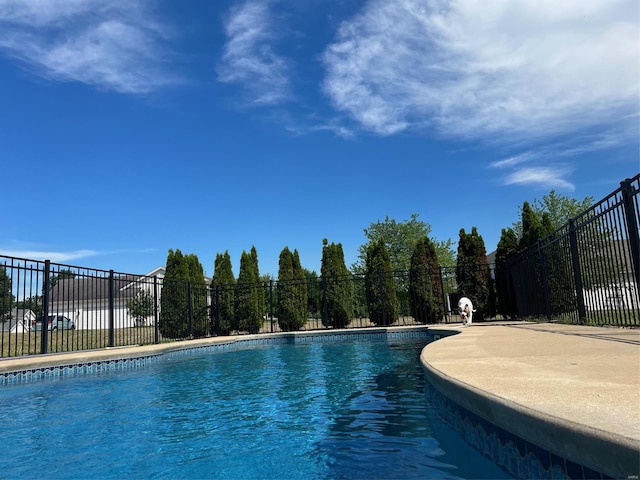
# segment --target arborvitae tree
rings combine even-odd
[[[207,286],[205,280],[203,267],[195,254],[189,254],[183,257],[187,265],[188,273],[191,322],[191,335],[197,338],[205,336],[209,334],[211,329],[208,313]]]
[[[258,275],[255,269],[255,261],[252,255],[243,251],[241,257],[239,274],[236,291],[235,306],[235,315],[239,330],[251,333],[258,333],[262,324],[263,294]]]
[[[458,246],[458,252],[456,274],[456,279],[458,286],[458,293],[459,297],[465,296],[471,299],[477,312],[478,318],[481,320],[486,313],[491,313],[491,304],[490,291],[491,279],[489,267],[486,257],[486,250],[484,241],[477,231],[476,227],[472,227],[471,233],[467,235],[464,229],[460,229],[460,236]]]
[[[0,266],[0,322],[4,322],[8,317],[8,315],[12,309],[14,297],[12,293],[12,282],[11,278],[7,275],[5,266]]]
[[[539,240],[545,236],[545,232],[540,218],[537,213],[533,211],[528,202],[524,202],[522,209],[522,236],[520,240],[519,247],[520,250],[524,250],[531,246],[536,244]]]
[[[238,330],[239,326],[234,313],[236,282],[233,273],[231,259],[227,250],[224,254],[217,253],[214,263],[214,274],[212,282],[212,317],[218,320],[219,335],[229,335],[232,330]]]
[[[443,295],[440,277],[440,266],[433,242],[426,236],[418,241],[411,258],[411,262],[409,274],[411,313],[415,320],[422,323],[436,323],[444,317]]]
[[[298,286],[298,293],[300,313],[306,324],[308,313],[308,291],[305,271],[302,267],[298,251],[294,249],[293,256],[293,272],[294,278],[297,282]]]
[[[351,320],[353,309],[353,288],[351,275],[346,266],[344,260],[344,256],[342,245],[333,243],[329,245],[327,240],[323,238],[323,245],[321,267],[321,274],[323,286],[322,321],[325,326],[333,326],[336,328],[343,328],[347,326]]]
[[[496,283],[498,310],[504,317],[515,318],[516,314],[515,304],[512,297],[515,293],[515,286],[511,280],[507,267],[508,262],[518,253],[518,240],[513,229],[507,228],[502,230],[500,239],[497,246],[495,260],[496,266],[495,270],[496,274]]]
[[[293,254],[286,246],[280,253],[279,261],[278,284],[278,323],[282,331],[292,331],[301,329],[304,325],[306,321],[307,295],[306,294],[306,280],[302,271],[297,250]]]
[[[398,319],[398,308],[395,283],[390,258],[385,246],[385,241],[381,239],[369,245],[367,249],[366,264],[365,285],[367,304],[369,315],[369,320],[376,325],[391,325]]]
[[[311,270],[303,269],[306,280],[308,299],[308,313],[314,317],[318,317],[320,314],[322,306],[322,281],[318,276],[316,272]]]
[[[169,249],[167,260],[161,296],[161,306],[159,320],[159,329],[162,336],[169,338],[186,338],[190,335],[189,326],[189,298],[188,294],[189,274],[189,268],[181,251],[178,249],[175,252]]]
[[[256,282],[260,284],[260,289],[259,287],[257,293],[259,297],[260,305],[260,310],[259,308],[260,315],[264,315],[265,313],[269,311],[269,300],[266,295],[264,285],[268,284],[269,278],[260,276],[259,269],[258,255],[255,246],[251,247],[250,254],[254,267]]]

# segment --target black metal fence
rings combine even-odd
[[[266,333],[290,330],[290,325],[281,322],[285,290],[291,292],[291,283],[273,280],[250,285],[197,285],[174,279],[164,279],[163,268],[144,275],[137,275],[10,257],[0,257],[0,357],[76,351],[131,345],[141,345],[226,334]],[[428,322],[450,322],[452,317],[451,307],[456,293],[455,276],[450,269],[434,273],[440,285],[437,302],[443,305],[438,319],[429,318],[412,308],[406,273],[394,273],[396,310],[393,316],[382,316],[373,323],[370,319],[364,275],[352,275],[329,279],[316,278],[303,281],[304,288],[298,290],[305,297],[294,301],[305,302],[302,307],[304,318],[296,330],[412,325]],[[258,304],[254,313],[258,316],[257,324],[248,327],[236,317],[237,300],[249,290],[255,291]],[[343,317],[334,315],[335,303],[343,303]],[[336,300],[336,292],[345,297]]]
[[[581,324],[628,326],[640,326],[640,305],[638,287],[640,283],[640,261],[639,218],[640,174],[623,181],[618,189],[506,264],[496,266],[497,286],[505,290],[497,297],[505,299],[498,307],[505,315],[518,318],[532,318]]]
[[[164,278],[162,268],[144,275],[136,275],[8,257],[0,257],[0,357],[85,350],[130,345],[140,345],[219,335],[319,329],[409,325],[457,321],[458,277],[463,273],[489,279],[489,293],[478,313],[479,318],[513,318],[603,325],[638,326],[640,305],[638,296],[640,244],[638,237],[640,175],[622,182],[620,188],[549,236],[504,265],[473,265],[474,272],[460,272],[455,266],[430,273],[430,308],[410,287],[410,272],[393,272],[394,298],[386,298],[384,292],[376,300],[378,312],[373,315],[371,298],[367,298],[367,278],[361,274],[328,279],[307,279],[301,288],[288,282],[271,280],[253,285],[200,285]],[[294,326],[287,318],[292,302],[299,305],[302,319]],[[246,316],[254,319],[238,318],[239,298],[252,303]],[[384,308],[393,302],[395,309]]]

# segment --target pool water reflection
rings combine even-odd
[[[364,341],[268,346],[216,353],[167,356],[147,368],[0,388],[0,414],[6,452],[0,459],[2,478],[139,478],[304,479],[511,478],[476,451],[434,415],[424,390],[424,376],[418,355],[427,340],[408,339],[391,341]]]

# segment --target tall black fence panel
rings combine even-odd
[[[513,302],[515,313],[519,318],[533,318],[584,324],[630,326],[640,326],[639,312],[640,256],[639,209],[640,174],[624,181],[618,189],[533,246],[497,269],[505,271],[509,299]]]

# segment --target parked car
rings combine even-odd
[[[47,318],[47,329],[51,331],[54,330],[75,330],[76,328],[75,323],[68,318],[62,315],[49,315]],[[31,329],[37,331],[41,330],[43,325],[44,317],[40,316],[33,321],[32,320]]]

